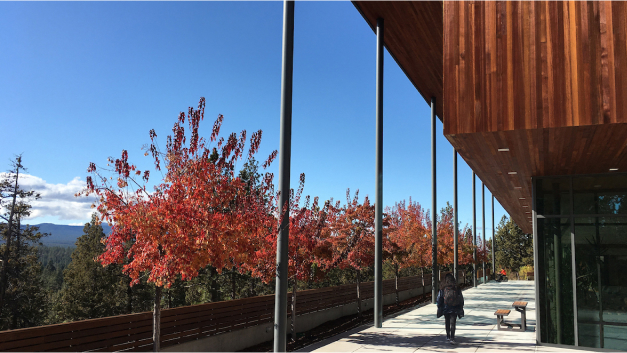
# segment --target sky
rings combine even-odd
[[[108,157],[119,158],[123,149],[128,150],[129,160],[141,169],[152,166],[150,158],[143,156],[142,146],[150,142],[148,131],[154,128],[162,147],[180,112],[197,106],[201,96],[206,98],[205,119],[200,127],[200,135],[208,137],[217,115],[224,114],[221,136],[240,131],[264,131],[257,160],[262,160],[279,147],[282,31],[283,2],[210,2],[0,2],[0,122],[3,133],[0,142],[0,170],[8,170],[14,157],[21,153],[28,172],[22,184],[41,193],[42,198],[34,203],[30,223],[83,224],[90,219],[92,200],[73,196],[84,187],[90,161],[104,167]],[[295,8],[291,180],[296,188],[300,173],[307,175],[303,194],[345,202],[347,188],[373,200],[375,193],[375,97],[376,35],[350,2],[297,2]],[[386,50],[384,58],[383,206],[411,198],[427,209],[431,208],[430,108]],[[442,123],[437,121],[437,209],[453,202],[453,149],[442,133]],[[460,156],[458,162],[459,222],[472,225],[472,172]],[[491,194],[485,189],[487,239],[492,235]],[[481,181],[477,179],[477,230],[481,232]],[[507,214],[495,199],[495,223]],[[278,184],[278,158],[267,171],[273,172]]]

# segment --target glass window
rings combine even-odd
[[[610,176],[595,176],[577,177],[573,178],[574,213],[582,215],[594,215],[598,214],[619,215],[627,215],[627,177],[624,173]]]
[[[539,241],[538,254],[541,264],[540,269],[539,286],[541,322],[541,338],[542,342],[574,345],[574,315],[573,311],[571,237],[570,218],[548,218],[537,220]]]
[[[577,301],[579,341],[580,346],[627,350],[627,272],[623,270],[627,268],[627,217],[587,217],[583,218],[575,218],[575,254],[577,282]]]
[[[536,209],[537,213],[541,215],[569,215],[571,211],[570,208],[570,178],[544,178],[537,180],[536,199],[537,206]]]
[[[534,181],[537,214],[549,218],[537,218],[537,280],[539,297],[538,302],[541,342],[572,345],[576,334],[580,346],[627,351],[627,173],[589,176],[539,178]],[[574,271],[576,296],[572,292],[572,271]],[[574,330],[574,309],[577,313],[577,331]],[[571,230],[571,219],[575,226]],[[575,254],[570,250],[574,248]]]

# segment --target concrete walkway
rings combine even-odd
[[[457,345],[453,346],[446,342],[444,318],[436,319],[436,305],[429,304],[409,310],[385,319],[381,329],[375,329],[369,324],[324,341],[319,342],[300,350],[304,352],[375,352],[379,351],[410,352],[505,352],[534,352],[581,351],[535,345],[535,335],[536,314],[535,307],[535,290],[533,281],[513,281],[500,283],[492,281],[473,289],[464,290],[465,306],[465,317],[457,321],[456,339]],[[528,301],[527,314],[527,332],[497,331],[496,320],[494,313],[497,309],[511,309],[512,311],[506,321],[520,323],[520,314],[512,309],[511,305],[516,300]]]

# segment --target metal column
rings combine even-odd
[[[472,181],[472,189],[473,211],[473,228],[472,232],[473,238],[473,286],[477,288],[477,271],[476,260],[477,256],[476,245],[477,245],[476,240],[476,193],[475,181],[476,177],[474,170],[472,173],[473,180]]]
[[[494,213],[494,195],[492,195],[492,257],[491,255],[492,261],[492,275],[494,279],[496,279],[495,274],[496,274],[495,255],[496,242],[495,241],[495,234]]]
[[[534,272],[535,301],[536,305],[536,344],[540,344],[541,340],[541,334],[544,312],[542,312],[542,305],[540,305],[539,288],[539,269],[538,265],[540,261],[538,254],[538,246],[537,220],[536,197],[536,179],[532,177],[532,215],[533,237]],[[571,232],[574,230],[571,227]]]
[[[483,282],[483,284],[487,283],[486,266],[485,260],[486,246],[486,240],[485,235],[486,231],[485,226],[485,185],[483,181],[482,184],[482,240],[483,238],[482,245],[483,249],[482,254],[483,254],[482,259]]]
[[[454,241],[453,248],[454,246],[453,256],[454,254],[453,272],[457,281],[458,279],[458,238],[459,234],[458,223],[458,211],[457,174],[457,152],[454,148],[453,178],[454,184],[454,201]]]
[[[377,18],[376,74],[376,173],[375,218],[375,272],[374,295],[374,326],[381,329],[383,320],[382,307],[382,202],[383,145],[383,87],[384,31],[384,22],[383,18]]]
[[[281,222],[278,235],[277,244],[276,284],[275,297],[274,342],[274,352],[286,352],[287,306],[287,295],[288,285],[287,281],[288,263],[289,215],[290,173],[291,147],[292,103],[293,52],[294,30],[294,1],[284,1],[283,31],[282,66],[281,91],[280,134],[279,159],[279,188],[280,192],[279,203],[279,211]]]
[[[436,112],[435,114],[436,106],[436,97],[431,97],[431,148],[432,170],[432,303],[436,303],[438,288],[439,277],[437,259],[437,211],[436,198],[437,194],[436,183]]]

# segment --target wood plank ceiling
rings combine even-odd
[[[425,99],[436,96],[438,117],[443,118],[445,136],[524,231],[531,232],[531,176],[607,173],[611,167],[627,172],[627,2],[379,2],[359,1],[354,3],[374,31],[377,16],[385,18],[385,46]],[[498,148],[509,148],[509,152],[498,152]]]
[[[436,97],[436,113],[442,120],[443,108],[442,94],[443,90],[443,51],[443,24],[442,20],[443,2],[419,1],[353,1],[354,5],[376,34],[376,22],[378,18],[384,18],[384,43],[388,51],[429,105],[432,97]]]

